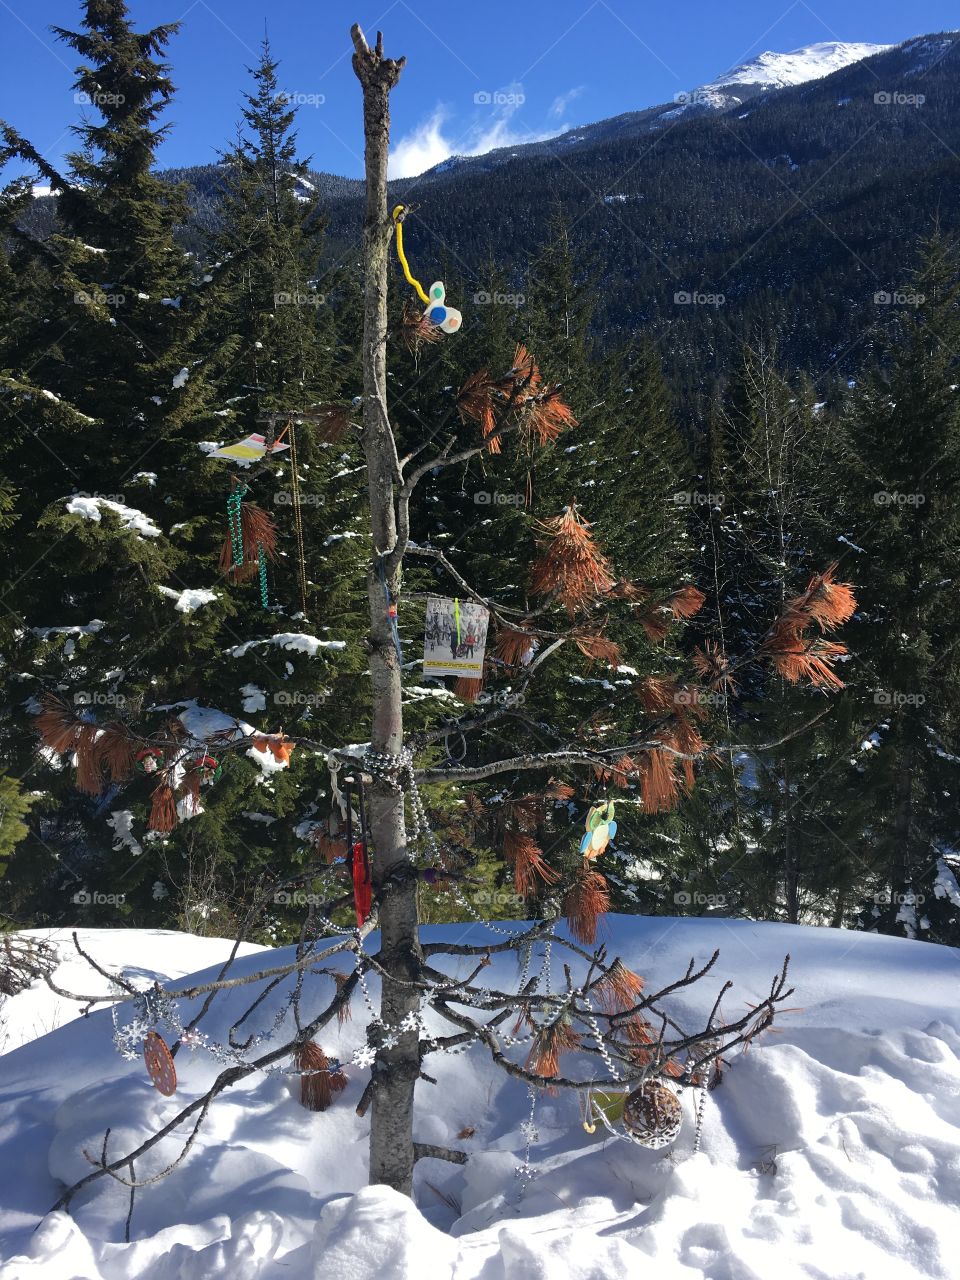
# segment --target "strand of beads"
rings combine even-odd
[[[426,845],[431,865],[442,866],[442,853],[424,806],[414,772],[412,751],[409,746],[404,746],[399,754],[395,756],[367,749],[363,758],[363,765],[371,774],[384,780],[395,790],[406,792],[410,799],[411,827],[407,848],[407,859],[414,861],[413,846],[422,840]],[[454,882],[448,889],[462,908],[476,921],[498,935],[510,938],[518,936],[519,931],[503,929],[484,918],[468,900]]]
[[[262,606],[264,610],[269,609],[269,601],[267,571],[267,560],[265,550],[263,544],[258,544],[258,573],[260,593]]]
[[[600,1055],[612,1079],[619,1081],[621,1077],[620,1073],[609,1052],[605,1038],[599,1026],[598,1021],[593,1011],[593,1007],[589,998],[582,992],[584,1002],[591,1013],[583,1015],[590,1029]]]
[[[700,1087],[696,1111],[693,1149],[692,1153],[697,1154],[700,1149],[707,1097],[708,1085],[717,1068],[717,1055],[721,1046],[715,1041],[706,1041],[700,1045],[699,1050],[695,1050],[695,1060],[700,1070]]]
[[[238,568],[243,565],[244,557],[241,516],[240,511],[242,500],[248,490],[247,485],[240,485],[232,490],[227,499],[228,523],[234,567]]]
[[[294,984],[279,1009],[270,1027],[252,1034],[242,1047],[223,1044],[198,1029],[186,1031],[177,1001],[166,992],[155,986],[138,993],[133,1002],[134,1015],[130,1022],[121,1027],[118,1017],[119,1003],[112,1006],[111,1012],[114,1031],[114,1043],[124,1059],[133,1060],[139,1056],[139,1047],[151,1030],[158,1026],[166,1026],[188,1047],[206,1052],[223,1064],[246,1064],[245,1054],[262,1045],[273,1041],[287,1017],[296,997],[297,990]]]
[[[535,1122],[535,1113],[537,1097],[534,1087],[529,1087],[528,1091],[530,1102],[530,1108],[528,1118],[521,1126],[521,1132],[525,1139],[525,1148],[522,1162],[515,1171],[519,1197],[523,1196],[533,1176],[530,1160],[531,1150],[533,1143],[539,1140],[539,1134]]]

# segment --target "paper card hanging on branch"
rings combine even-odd
[[[430,596],[427,601],[423,672],[425,676],[455,675],[462,678],[481,679],[483,674],[484,655],[489,623],[489,609],[470,601]]]
[[[269,452],[272,454],[288,450],[290,446],[286,443],[274,442],[268,451],[265,438],[262,434],[254,433],[231,445],[222,446],[210,452],[208,456],[212,458],[220,458],[234,461],[245,462],[257,461]]]

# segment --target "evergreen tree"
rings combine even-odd
[[[47,795],[36,805],[30,833],[11,862],[9,885],[14,901],[41,920],[77,917],[73,894],[86,888],[125,898],[113,915],[193,927],[205,911],[218,933],[243,914],[264,868],[304,858],[302,831],[311,811],[309,753],[278,773],[262,751],[253,753],[264,772],[255,802],[249,790],[259,771],[248,761],[224,760],[219,785],[175,801],[195,816],[171,834],[152,822],[164,790],[151,778],[113,784],[97,796],[76,795],[68,779],[35,762],[35,737],[27,717],[55,690],[83,717],[104,714],[165,734],[172,717],[180,735],[199,724],[222,730],[249,714],[259,732],[310,725],[319,738],[337,714],[347,714],[361,655],[347,618],[315,637],[296,617],[296,539],[287,519],[291,487],[270,465],[258,469],[254,495],[278,514],[278,574],[269,578],[266,614],[256,584],[237,585],[217,567],[226,532],[227,464],[206,459],[206,441],[223,427],[217,401],[239,343],[212,341],[213,314],[230,288],[179,248],[173,232],[185,214],[180,193],[155,174],[152,161],[163,131],[155,122],[173,92],[162,55],[173,26],[136,33],[121,2],[86,4],[83,31],[58,33],[86,59],[76,84],[102,122],[79,125],[82,146],[62,176],[8,128],[5,155],[39,168],[57,192],[58,233],[45,244],[20,234],[6,261],[20,305],[3,333],[9,471],[20,520],[7,537],[9,581],[16,584],[17,634],[5,692],[18,711],[6,741],[6,764],[20,777],[41,767]],[[356,531],[336,512],[313,540],[316,580],[331,570],[341,599],[351,580],[334,562]],[[270,355],[287,359],[264,406],[280,403],[284,379],[292,379],[301,404],[303,362],[293,365],[302,312],[282,308],[287,344]],[[355,471],[355,453],[344,460],[328,449],[326,471]],[[24,194],[17,184],[8,191],[4,212],[12,219]],[[312,444],[306,436],[300,466],[307,486]],[[49,297],[37,294],[31,276],[54,283]],[[310,377],[322,377],[322,343]],[[205,732],[195,742],[198,778]],[[37,435],[42,450],[21,446]]]
[[[114,696],[120,679],[135,687],[150,679],[136,670],[148,638],[160,629],[160,602],[154,588],[177,564],[177,553],[151,517],[122,501],[128,488],[148,491],[159,443],[197,409],[199,384],[176,378],[189,364],[190,327],[181,308],[192,266],[173,236],[186,211],[181,193],[152,173],[152,158],[164,131],[155,124],[173,91],[162,56],[175,24],[137,33],[119,0],[92,0],[83,7],[83,30],[55,32],[83,58],[75,85],[77,97],[93,114],[75,128],[81,143],[62,174],[9,126],[2,126],[3,162],[18,161],[44,176],[58,197],[55,233],[43,243],[16,229],[6,269],[14,273],[17,307],[3,334],[3,401],[10,479],[17,489],[19,521],[6,546],[20,620],[15,655],[17,687],[11,691],[22,717],[24,698],[50,681],[61,682],[73,663],[80,668],[79,692]],[[60,877],[47,839],[16,863],[30,883]],[[50,807],[49,824],[73,833],[64,841],[80,847],[76,822],[84,823],[75,799]],[[15,769],[27,769],[33,746],[21,718],[16,744],[9,747]],[[7,191],[5,215],[14,216],[23,184],[15,182]],[[91,833],[90,849],[103,851],[102,839]]]
[[[849,430],[855,460],[849,479],[858,517],[850,540],[863,550],[863,601],[858,640],[873,676],[864,713],[864,736],[871,744],[863,779],[872,800],[872,819],[863,829],[860,855],[874,875],[864,920],[866,926],[955,944],[960,938],[960,914],[950,892],[956,866],[956,738],[960,705],[960,659],[956,644],[960,615],[954,583],[960,535],[960,514],[956,498],[960,481],[960,405],[956,390],[960,344],[960,292],[956,249],[938,234],[925,244],[921,262],[904,290],[918,305],[902,308],[879,366],[851,398]]]
[[[753,917],[823,922],[834,919],[862,869],[855,852],[858,780],[850,761],[851,699],[832,699],[829,719],[818,720],[824,691],[839,688],[839,678],[800,687],[778,671],[755,667],[735,680],[712,710],[719,735],[749,745],[739,760],[726,756],[692,805],[692,849],[703,893]],[[745,350],[741,367],[712,408],[702,451],[702,490],[695,509],[703,535],[704,583],[709,594],[703,625],[719,637],[729,662],[764,645],[770,617],[802,592],[811,575],[831,559],[837,492],[837,469],[832,425],[802,379],[788,380],[778,367],[775,348],[762,344]],[[778,743],[775,749],[758,753],[748,744]]]
[[[217,384],[241,426],[255,431],[261,413],[308,405],[329,394],[333,359],[333,322],[319,271],[324,229],[305,161],[297,157],[296,110],[280,87],[278,64],[265,39],[258,65],[251,71],[255,92],[245,94],[243,120],[235,145],[220,160],[225,177],[220,228],[211,251],[221,267],[217,274],[217,306],[207,339],[229,344],[231,363]]]

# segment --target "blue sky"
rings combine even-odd
[[[666,101],[765,50],[788,51],[805,44],[833,40],[895,43],[916,34],[956,27],[960,16],[955,0],[857,0],[688,0],[674,5],[655,0],[481,0],[470,6],[456,0],[382,0],[376,5],[327,0],[127,0],[137,25],[143,27],[180,19],[183,27],[169,49],[178,95],[167,117],[173,128],[159,156],[164,166],[209,162],[234,133],[241,93],[267,23],[284,84],[300,104],[300,147],[316,168],[358,177],[363,166],[359,92],[350,64],[349,25],[357,19],[371,37],[381,27],[389,55],[406,55],[409,62],[393,98],[394,174],[416,172],[449,154],[487,149]],[[0,46],[4,53],[4,75],[0,84],[0,113],[56,162],[71,145],[68,128],[80,115],[70,86],[77,57],[50,34],[49,25],[77,26],[80,0],[0,0]]]

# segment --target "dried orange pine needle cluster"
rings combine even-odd
[[[533,564],[531,576],[531,589],[534,594],[555,598],[571,616],[580,610],[591,606],[601,597],[609,593],[616,583],[609,561],[598,548],[590,532],[591,525],[579,515],[574,504],[570,504],[562,515],[537,523],[542,535],[541,553]]]
[[[835,582],[837,564],[833,562],[824,572],[814,575],[804,593],[790,601],[761,646],[760,655],[768,659],[776,672],[792,684],[806,678],[814,686],[828,691],[843,688],[843,683],[832,669],[836,661],[848,653],[846,645],[824,639],[824,633],[832,632],[851,618],[856,610],[856,600],[851,584]],[[819,628],[820,635],[808,634],[813,627]]]
[[[479,370],[467,379],[458,396],[458,408],[462,419],[478,423],[490,454],[501,453],[503,432],[515,428],[525,441],[544,445],[556,439],[564,430],[577,425],[577,420],[563,399],[558,385],[544,383],[537,363],[524,345],[518,344],[512,366],[503,376],[495,377],[486,369]]]

